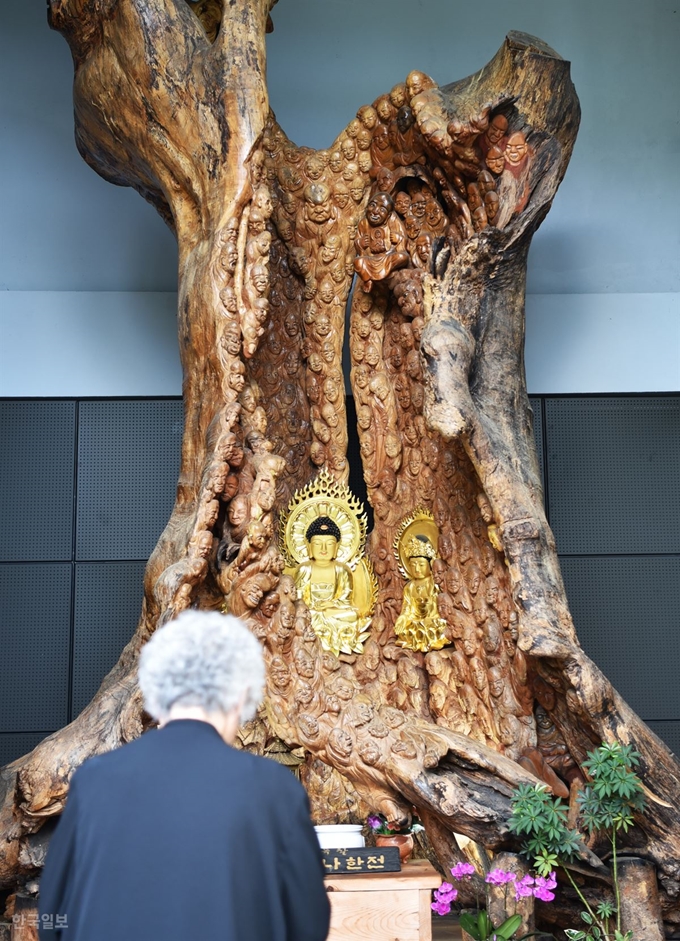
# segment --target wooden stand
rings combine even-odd
[[[431,941],[431,907],[432,890],[440,886],[442,879],[426,859],[406,863],[401,872],[394,873],[349,874],[326,877],[325,882],[331,906],[331,926],[327,941],[395,941]]]

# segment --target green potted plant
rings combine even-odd
[[[570,941],[633,941],[632,932],[622,933],[620,909],[620,890],[618,872],[619,834],[627,832],[634,824],[634,812],[644,810],[643,785],[633,769],[639,764],[639,755],[629,746],[614,743],[602,745],[589,754],[582,766],[589,779],[578,797],[581,825],[590,834],[605,835],[611,844],[614,904],[606,900],[593,909],[570,873],[568,864],[577,857],[583,844],[581,835],[567,825],[567,809],[559,798],[553,798],[545,786],[522,785],[514,793],[510,830],[524,838],[523,853],[531,859],[537,872],[543,876],[557,868],[563,871],[585,907],[581,914],[584,928],[564,930]]]

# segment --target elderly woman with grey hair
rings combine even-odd
[[[262,695],[265,668],[259,643],[238,619],[214,613],[188,611],[156,632],[140,654],[139,681],[147,710],[160,726],[122,748],[90,759],[73,775],[66,807],[50,845],[40,890],[41,938],[67,938],[76,941],[190,941],[325,941],[329,924],[329,907],[323,884],[323,868],[305,791],[288,770],[269,760],[232,748],[240,724],[254,716]]]

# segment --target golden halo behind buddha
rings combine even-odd
[[[406,580],[412,578],[408,566],[408,561],[414,553],[413,547],[422,541],[417,537],[425,537],[429,545],[427,549],[418,553],[432,559],[437,557],[439,532],[431,511],[420,506],[402,520],[396,534],[393,546],[400,573]]]
[[[309,561],[308,545],[306,532],[311,523],[320,516],[327,516],[335,522],[342,534],[337,549],[337,560],[354,568],[363,553],[366,539],[367,522],[362,503],[350,491],[346,485],[335,480],[324,468],[316,478],[294,496],[280,522],[280,544],[288,567],[296,567]]]

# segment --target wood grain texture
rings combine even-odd
[[[331,904],[331,925],[329,941],[357,941],[370,938],[374,941],[392,941],[397,937],[403,941],[423,941],[431,938],[431,892],[441,884],[441,878],[428,861],[419,860],[407,863],[399,873],[327,876],[325,880]]]

